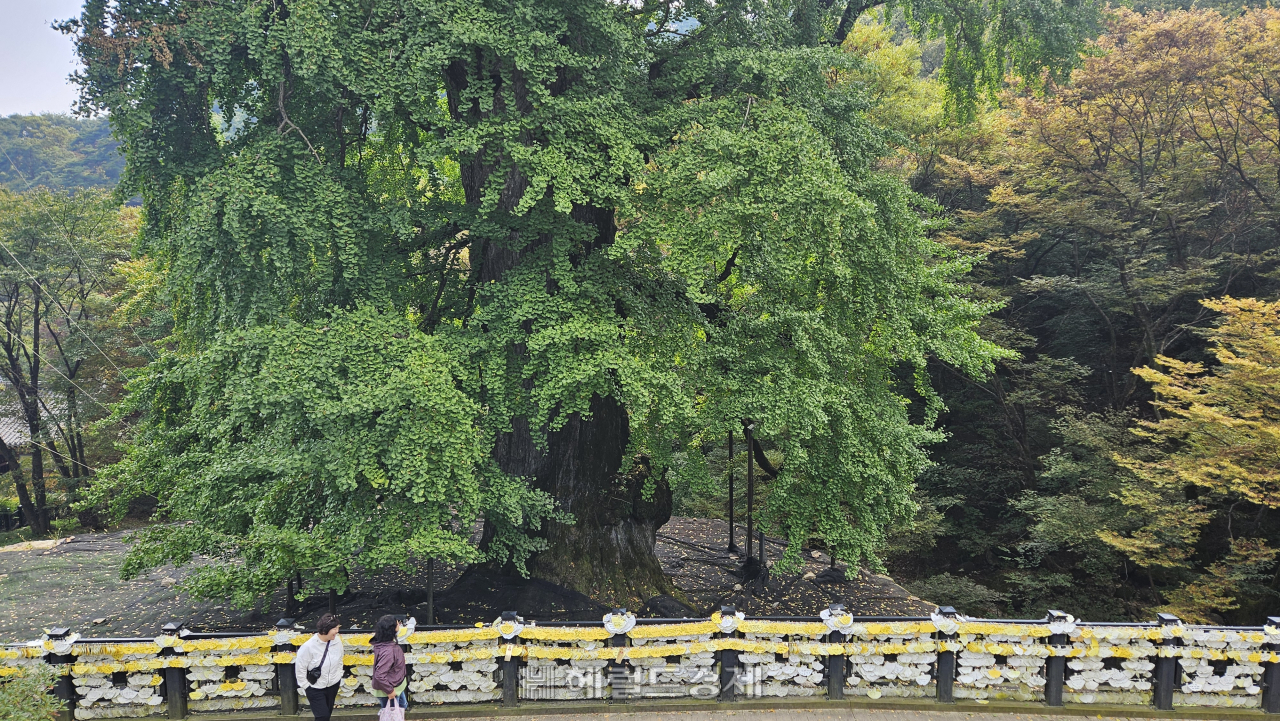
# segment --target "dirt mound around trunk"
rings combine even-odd
[[[674,583],[705,615],[727,603],[751,615],[792,616],[814,616],[834,603],[842,603],[852,614],[870,616],[911,616],[928,615],[936,605],[915,597],[887,576],[872,574],[863,569],[850,571],[845,565],[833,565],[829,556],[821,551],[802,551],[803,567],[793,574],[780,574],[768,568],[785,553],[786,541],[766,536],[763,556],[766,575],[755,579],[744,579],[743,566],[744,554],[728,552],[728,523],[720,520],[676,517],[658,531],[657,552],[664,570]],[[735,540],[742,551],[746,549],[746,528],[740,525],[735,530]]]
[[[490,622],[504,611],[512,610],[527,618],[543,621],[599,621],[608,610],[605,606],[582,594],[544,580],[496,575],[484,568],[473,568],[463,573],[459,580],[436,597],[436,622],[444,624],[471,623],[478,621]],[[424,603],[414,609],[420,622],[427,617]]]
[[[935,606],[912,595],[888,577],[831,564],[830,556],[818,550],[803,553],[804,565],[797,573],[780,574],[767,567],[781,557],[787,544],[781,539],[765,537],[765,575],[744,581],[742,555],[728,552],[728,523],[718,520],[675,517],[657,533],[656,553],[679,598],[667,594],[648,599],[642,608],[632,609],[639,616],[668,618],[703,617],[727,603],[751,615],[814,616],[833,603],[843,603],[853,614],[873,616],[926,616]],[[525,618],[547,621],[597,621],[610,609],[587,596],[544,580],[502,576],[481,568],[436,565],[435,621],[446,624],[489,623],[503,611],[514,610]],[[426,580],[420,569],[415,575],[396,572],[392,578],[381,576],[356,581],[351,592],[338,600],[339,614],[348,625],[366,627],[382,613],[414,615],[421,624],[428,618],[425,588],[410,595],[405,589]],[[299,617],[307,624],[326,609],[324,604],[313,604]],[[739,525],[734,538],[745,549],[745,528]]]

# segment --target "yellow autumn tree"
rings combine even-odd
[[[1217,61],[1199,87],[1198,96],[1189,113],[1191,133],[1249,194],[1250,201],[1269,213],[1274,213],[1280,205],[1280,176],[1275,172],[1280,159],[1280,8],[1268,7],[1250,10],[1224,23],[1211,52]]]
[[[1261,539],[1233,531],[1228,524],[1226,543],[1202,544],[1200,530],[1225,506],[1252,505],[1261,513],[1280,506],[1280,302],[1227,298],[1201,302],[1223,317],[1217,327],[1205,332],[1218,365],[1210,370],[1202,364],[1158,356],[1158,368],[1145,367],[1134,371],[1153,387],[1158,420],[1142,422],[1136,432],[1162,452],[1140,457],[1116,457],[1134,478],[1121,494],[1121,500],[1146,521],[1140,529],[1124,536],[1104,531],[1099,535],[1142,567],[1184,570],[1183,581],[1164,593],[1167,609],[1189,620],[1209,620],[1214,613],[1238,608],[1237,596],[1269,575],[1278,551]]]

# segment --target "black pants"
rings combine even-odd
[[[340,684],[334,684],[326,688],[308,687],[305,692],[316,721],[329,721],[333,710]]]

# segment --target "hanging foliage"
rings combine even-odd
[[[237,561],[199,575],[201,594],[244,586],[262,593],[297,567],[333,588],[355,563],[375,568],[423,551],[472,558],[463,540],[476,517],[489,525],[482,554],[494,565],[527,570],[604,599],[644,598],[665,589],[652,549],[653,532],[671,512],[667,476],[679,454],[682,473],[705,473],[696,457],[703,443],[754,418],[758,436],[784,450],[768,512],[797,544],[817,532],[848,562],[873,562],[888,523],[906,516],[938,407],[922,369],[932,355],[980,375],[1003,353],[974,332],[990,305],[972,300],[953,280],[972,263],[923,239],[932,207],[875,166],[888,147],[852,70],[860,61],[840,50],[855,3],[526,1],[204,2],[94,1],[66,29],[78,37],[84,109],[108,111],[130,159],[123,186],[145,200],[144,248],[166,275],[165,298],[177,316],[177,348],[136,381],[137,437],[102,498],[155,493],[164,518],[195,523],[151,530],[134,550],[132,572],[201,552]],[[1096,11],[1095,3],[1007,3],[974,17],[922,2],[903,7],[988,70],[948,72],[959,106],[1004,57],[1023,70],[1070,65]]]

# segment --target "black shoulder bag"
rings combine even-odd
[[[308,670],[306,676],[309,684],[314,685],[318,682],[321,676],[323,667],[331,641],[326,643],[325,649],[321,659],[318,665]]]

